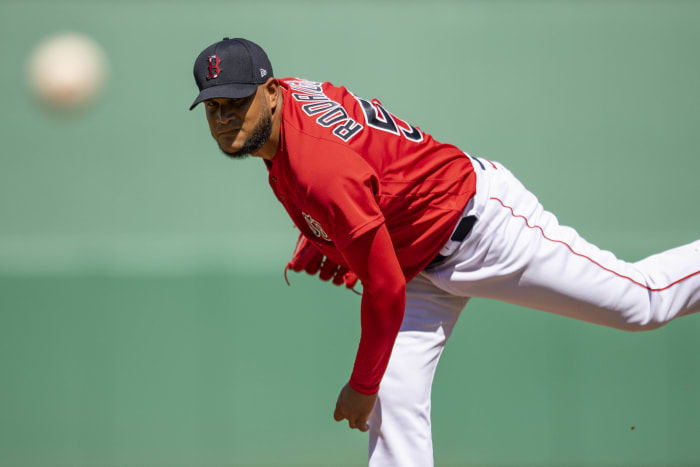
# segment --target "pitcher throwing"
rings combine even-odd
[[[350,427],[369,432],[369,466],[427,467],[433,465],[430,413],[430,394],[436,364],[459,315],[471,297],[490,298],[623,330],[636,331],[656,329],[674,319],[700,310],[700,240],[629,264],[585,241],[574,229],[562,226],[502,164],[471,156],[454,146],[438,142],[428,134],[389,112],[378,100],[357,96],[341,86],[295,78],[275,78],[265,51],[248,40],[227,38],[206,48],[195,60],[194,76],[200,92],[191,108],[203,101],[212,136],[225,154],[236,159],[249,154],[262,159],[269,171],[269,185],[301,232],[290,268],[352,287],[358,278],[362,282],[361,337],[352,374],[339,395],[334,414],[336,421],[347,420]]]

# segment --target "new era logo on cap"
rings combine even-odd
[[[266,54],[262,48],[256,44],[243,38],[224,39],[207,47],[197,58],[194,65],[194,76],[200,92],[190,109],[194,108],[199,103],[208,99],[221,98],[240,98],[247,97],[255,93],[259,85],[264,83],[268,77],[273,76],[272,67]]]

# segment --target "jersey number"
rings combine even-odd
[[[382,106],[377,100],[369,101],[362,98],[356,97],[362,106],[363,111],[368,125],[379,130],[391,133],[397,135],[403,134],[407,139],[415,142],[419,142],[423,140],[423,135],[417,128],[402,121],[394,116],[385,109]]]

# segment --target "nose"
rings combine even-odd
[[[216,120],[218,124],[225,125],[238,118],[234,110],[231,106],[223,105],[219,105],[217,111]]]
[[[217,111],[216,120],[218,124],[227,124],[231,118],[230,117],[229,113],[223,108],[225,106],[219,106],[218,110]]]

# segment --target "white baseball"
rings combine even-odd
[[[93,40],[85,35],[74,33],[65,33],[50,37],[42,42],[31,55],[28,65],[28,73],[32,90],[43,102],[55,107],[65,109],[72,109],[81,107],[90,102],[102,88],[106,73],[106,58],[100,46]]]

